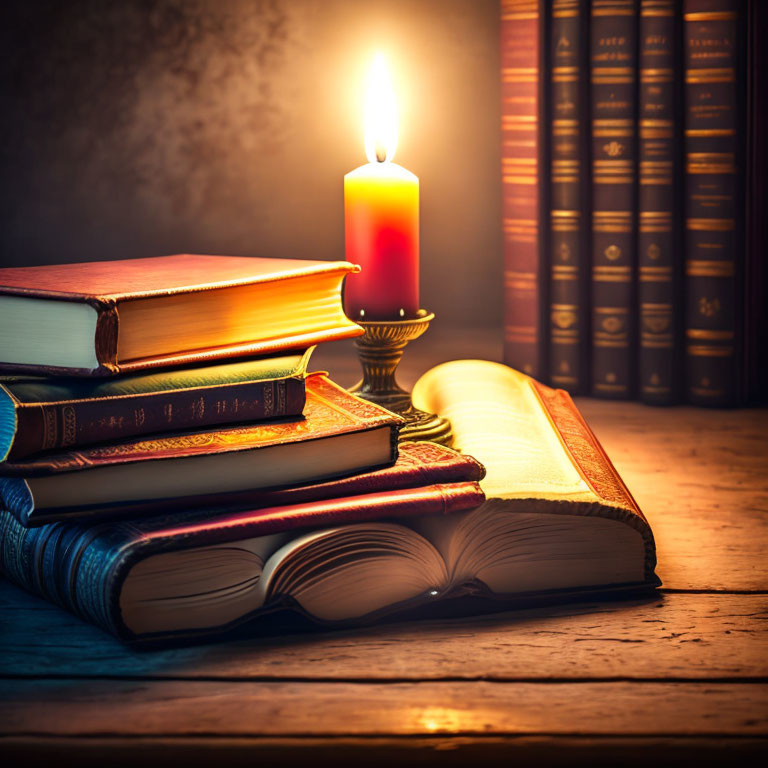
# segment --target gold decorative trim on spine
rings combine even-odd
[[[687,355],[695,357],[729,357],[733,356],[734,350],[732,346],[689,345],[687,346]]]
[[[735,264],[731,261],[686,260],[685,271],[687,275],[695,277],[719,277],[726,278],[734,276],[735,272]]]
[[[702,21],[736,21],[738,18],[738,13],[734,11],[706,11],[702,12],[690,12],[684,14],[684,20],[687,22]]]
[[[733,231],[735,227],[735,223],[733,219],[712,219],[690,218],[686,220],[686,229],[693,231],[718,231],[722,232]]]
[[[687,338],[698,340],[723,341],[729,341],[735,339],[735,332],[728,330],[687,329],[686,334]]]

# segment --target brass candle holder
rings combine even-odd
[[[422,335],[427,329],[435,314],[421,309],[414,318],[379,321],[354,320],[366,330],[364,335],[355,339],[364,378],[349,391],[402,416],[406,421],[400,432],[400,440],[415,440],[430,441],[450,446],[453,438],[451,427],[447,419],[418,409],[413,406],[410,393],[399,386],[396,381],[396,370],[408,343]]]

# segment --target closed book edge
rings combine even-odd
[[[0,294],[89,303],[104,311],[120,301],[194,293],[237,286],[276,282],[303,276],[338,272],[342,274],[357,271],[358,267],[346,261],[321,261],[193,254],[176,254],[168,256],[30,267],[15,267],[0,269]],[[70,279],[73,285],[70,289],[62,288]],[[131,289],[124,286],[132,282],[135,286]]]
[[[117,441],[143,435],[302,415],[305,400],[304,381],[312,347],[304,352],[280,357],[109,379],[17,377],[0,377],[0,462],[22,459],[42,452]]]
[[[227,542],[279,533],[391,518],[454,513],[473,508],[482,503],[484,496],[477,483],[467,482],[381,492],[352,497],[233,513],[223,510],[207,510],[151,520],[107,523],[91,526],[56,523],[33,529],[24,528],[8,511],[0,511],[0,554],[3,572],[15,583],[52,601],[125,640],[136,640],[122,620],[119,601],[121,586],[132,566],[149,555],[185,548]],[[238,624],[286,605],[268,605],[238,620]],[[214,629],[191,634],[210,635],[222,630]]]
[[[0,477],[39,477],[62,473],[87,471],[99,467],[148,461],[160,461],[216,453],[228,453],[326,437],[341,433],[359,431],[384,426],[400,427],[402,419],[383,408],[353,395],[331,381],[321,372],[309,376],[306,381],[307,402],[303,419],[235,426],[213,431],[194,431],[183,434],[164,434],[148,439],[134,439],[104,446],[95,446],[30,458],[24,461],[0,463]]]

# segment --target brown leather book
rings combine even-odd
[[[100,518],[137,505],[162,506],[162,501],[186,498],[190,506],[196,497],[287,487],[351,475],[394,463],[397,457],[397,435],[403,419],[349,393],[318,373],[307,378],[304,418],[154,437],[43,455],[23,461],[0,463],[0,502],[24,524],[32,526],[61,519],[77,517]]]
[[[637,236],[638,342],[637,391],[641,400],[650,404],[671,404],[679,400],[682,390],[681,342],[682,296],[680,281],[682,264],[681,209],[679,202],[680,176],[681,118],[679,46],[680,24],[676,0],[640,0],[639,36],[638,167],[638,231]]]
[[[741,0],[685,0],[683,6],[685,89],[685,325],[686,394],[690,403],[715,406],[736,405],[741,401],[743,384],[744,258],[746,150],[745,115],[746,82],[745,3]]]
[[[311,351],[250,360],[239,360],[192,368],[142,372],[116,377],[58,377],[0,376],[0,461],[15,461],[42,452],[116,441],[149,434],[197,429],[231,424],[301,416],[305,400],[305,377]]]
[[[636,228],[636,107],[638,0],[591,0],[591,53],[590,57],[592,144],[592,274],[591,278],[592,324],[591,374],[593,395],[607,398],[626,399],[633,396],[636,382],[634,373],[636,330],[635,312]]]
[[[550,74],[550,151],[551,155],[549,231],[550,276],[550,315],[549,382],[575,394],[589,391],[589,275],[590,253],[588,216],[590,207],[589,141],[591,135],[588,117],[589,93],[589,0],[553,0],[549,52]]]
[[[73,375],[108,375],[166,366],[183,365],[308,348],[316,343],[360,335],[363,330],[344,315],[340,291],[345,274],[358,269],[350,263],[185,254],[142,259],[0,269],[0,369]]]

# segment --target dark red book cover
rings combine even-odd
[[[205,496],[169,498],[121,505],[110,512],[109,519],[169,514],[194,507],[215,507],[225,504],[234,508],[242,509],[305,503],[328,499],[438,484],[478,481],[485,476],[485,468],[471,457],[430,442],[403,442],[399,444],[397,461],[390,466],[324,482],[299,485],[275,490],[252,490],[234,493],[218,493]]]
[[[539,379],[546,378],[545,334],[547,307],[547,284],[545,263],[546,211],[544,196],[546,175],[544,145],[546,126],[544,115],[543,43],[545,23],[544,4],[538,0],[501,0],[502,186],[502,204],[504,251],[504,362]]]

